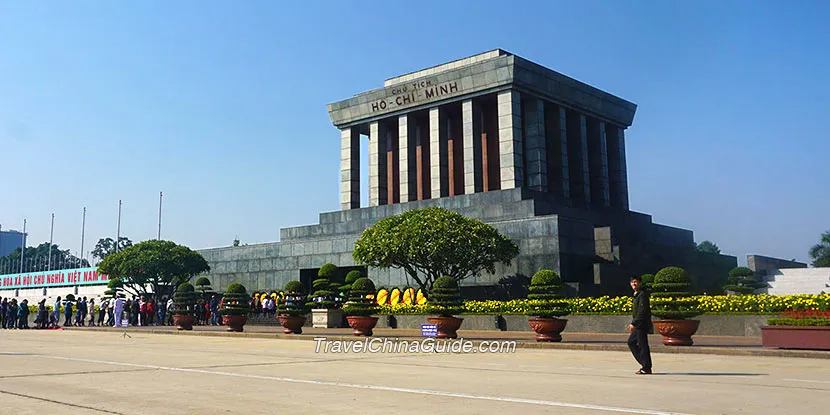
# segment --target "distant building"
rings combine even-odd
[[[14,230],[10,230],[6,231],[0,231],[0,258],[8,255],[16,249],[20,247],[25,244],[26,235],[24,233]]]

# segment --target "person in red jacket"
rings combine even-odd
[[[146,300],[143,296],[141,299],[139,310],[139,326],[143,326],[147,325],[146,317],[147,313],[147,304]]]
[[[146,311],[146,325],[155,325],[155,316],[156,308],[155,303],[151,300],[149,300],[147,304]]]

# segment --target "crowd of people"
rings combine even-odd
[[[122,296],[118,298],[100,298],[96,301],[94,297],[66,298],[57,297],[53,304],[47,304],[47,299],[42,299],[37,305],[34,328],[43,329],[74,326],[79,327],[109,326],[111,327],[127,325],[138,326],[173,325],[174,303],[172,298],[164,298],[156,302],[152,298],[135,296],[129,300]],[[24,299],[19,302],[13,298],[1,298],[0,303],[0,325],[4,329],[29,329],[29,318],[30,310],[28,300]],[[196,307],[196,325],[222,325],[222,319],[219,310],[221,301],[216,294],[208,298],[198,300]]]

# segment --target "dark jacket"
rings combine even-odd
[[[644,329],[650,334],[654,332],[651,320],[650,300],[648,291],[642,289],[634,293],[632,305],[632,320],[631,324],[638,329]]]

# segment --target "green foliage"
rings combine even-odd
[[[47,241],[35,247],[26,247],[24,253],[23,273],[35,272],[44,270],[50,253],[50,245]],[[61,250],[57,244],[51,244],[52,270],[64,268],[63,264],[70,267],[90,267],[89,261],[82,260],[71,254],[70,250]],[[17,247],[6,256],[0,258],[0,264],[5,264],[7,272],[12,273],[16,273],[20,271],[19,265],[20,263],[21,247]],[[39,260],[35,261],[28,261],[33,258]]]
[[[349,298],[349,292],[353,283],[358,279],[362,277],[361,271],[354,270],[347,273],[345,277],[345,283],[338,288],[344,293],[347,298]]]
[[[101,260],[114,253],[122,251],[133,245],[132,241],[126,237],[119,237],[119,240],[117,250],[114,239],[110,238],[100,238],[92,251],[92,256]]]
[[[285,297],[279,300],[277,307],[278,313],[282,315],[303,316],[309,312],[308,308],[306,304],[305,287],[300,281],[289,281],[284,288]]]
[[[185,246],[178,245],[171,241],[153,240],[148,240],[129,247],[116,253],[108,255],[98,265],[98,272],[123,281],[123,288],[129,291],[134,295],[147,296],[147,287],[156,296],[169,294],[180,283],[188,281],[194,276],[210,270],[209,266],[201,254]]]
[[[646,289],[651,289],[654,282],[655,275],[651,274],[643,274],[641,277],[642,283],[642,287]]]
[[[65,296],[65,300],[70,301],[75,301],[75,296],[72,294],[68,294]]]
[[[688,291],[691,286],[691,282],[685,270],[679,267],[667,267],[660,270],[655,276],[652,286],[653,293],[651,303],[652,314],[663,319],[687,319],[704,313],[699,310],[699,300],[693,297],[692,293]]]
[[[222,303],[219,311],[224,315],[247,315],[250,311],[250,297],[247,292],[245,287],[239,283],[235,282],[228,285],[222,298]]]
[[[714,243],[710,241],[706,240],[696,245],[696,249],[701,252],[712,254],[720,254],[721,252],[718,246]]]
[[[368,278],[363,277],[358,279],[352,284],[348,301],[343,308],[344,314],[351,316],[369,316],[376,313],[378,308],[372,296],[376,291],[375,284]]]
[[[318,271],[318,277],[331,278],[333,277],[338,268],[335,264],[329,263],[325,263]]]
[[[724,290],[735,293],[739,295],[744,294],[752,294],[758,289],[768,287],[766,283],[759,280],[759,279],[752,270],[746,267],[736,267],[729,271],[728,284],[723,287]]]
[[[181,315],[194,315],[196,311],[196,300],[197,298],[194,287],[189,283],[185,282],[178,286],[173,297],[174,303],[174,314]]]
[[[437,313],[442,316],[451,316],[454,314],[459,314],[463,312],[463,302],[460,293],[460,288],[457,279],[449,276],[442,276],[434,280],[430,294],[430,303],[434,306]]]
[[[809,251],[809,255],[813,260],[812,266],[817,267],[830,267],[830,230],[821,234],[820,243],[811,247]]]
[[[561,279],[557,273],[551,270],[540,270],[532,277],[527,298],[531,301],[528,314],[542,318],[552,318],[570,314],[570,308],[569,304],[559,293],[563,286]]]
[[[768,324],[773,326],[777,325],[784,326],[830,326],[830,319],[820,318],[770,318],[768,320]]]
[[[502,235],[493,227],[481,221],[467,218],[458,213],[438,207],[411,210],[386,218],[365,230],[355,245],[353,257],[357,263],[379,268],[390,268],[403,269],[418,285],[427,294],[435,280],[441,276],[448,276],[458,281],[486,271],[494,274],[496,264],[503,263],[509,265],[519,252],[518,246],[510,239]]]

